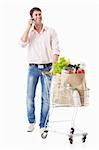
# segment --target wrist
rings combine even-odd
[[[29,32],[31,28],[32,27],[27,27],[26,32]]]

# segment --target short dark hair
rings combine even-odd
[[[30,11],[30,14],[31,18],[34,11],[38,11],[42,12],[40,8],[36,7],[33,7]]]

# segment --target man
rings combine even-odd
[[[42,90],[41,101],[41,105],[40,124],[39,124],[41,131],[42,131],[46,130],[48,122],[49,117],[48,112],[49,114],[50,100],[50,91],[51,75],[49,75],[47,74],[45,79],[45,76],[42,72],[52,72],[54,63],[58,60],[59,54],[59,44],[58,40],[57,35],[54,29],[50,28],[44,26],[42,22],[42,12],[40,8],[36,7],[35,7],[30,10],[30,14],[31,18],[28,23],[28,25],[26,29],[21,38],[21,44],[23,47],[27,45],[28,45],[28,55],[29,69],[27,87],[27,114],[29,123],[28,132],[32,132],[34,130],[35,122],[36,124],[35,111],[35,99],[34,101],[36,89],[38,81],[39,77],[40,78]],[[46,80],[47,77],[47,80],[49,84],[49,86],[46,82]]]

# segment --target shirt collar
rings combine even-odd
[[[43,25],[42,29],[40,33],[41,33],[47,30],[47,27]],[[33,27],[32,32],[37,32],[35,29],[35,27]]]

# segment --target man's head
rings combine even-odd
[[[41,23],[42,19],[42,12],[40,8],[36,7],[35,7],[30,10],[30,14],[31,18],[35,19],[34,20],[37,24],[40,23]]]

